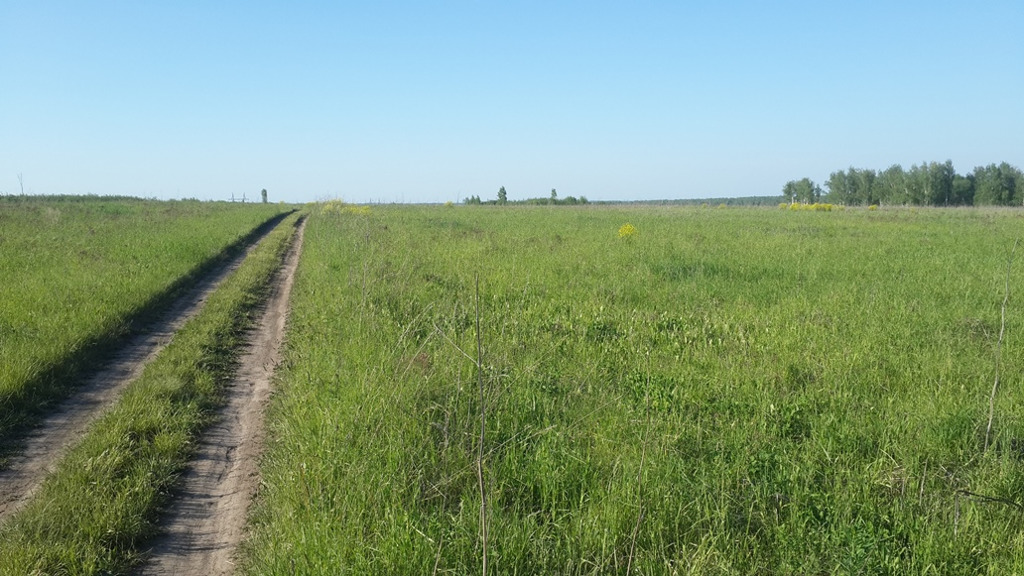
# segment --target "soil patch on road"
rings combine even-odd
[[[276,277],[260,320],[250,333],[235,377],[226,390],[226,402],[217,419],[206,431],[194,457],[181,481],[162,525],[164,533],[153,542],[148,561],[138,572],[144,575],[226,575],[234,572],[234,555],[243,537],[249,507],[259,482],[258,465],[264,442],[263,424],[265,408],[269,402],[274,371],[280,360],[291,289],[301,250],[305,220],[299,223],[293,243]]]
[[[0,522],[12,515],[29,501],[68,449],[82,438],[90,424],[112,407],[130,382],[138,378],[147,364],[155,358],[171,340],[176,332],[201,309],[206,300],[226,278],[238,268],[249,252],[280,220],[274,218],[273,225],[260,226],[258,234],[250,236],[249,249],[244,250],[204,276],[178,298],[148,326],[132,337],[115,353],[109,362],[45,417],[20,441],[21,449],[9,457],[5,466],[0,472]]]

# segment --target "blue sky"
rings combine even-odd
[[[474,195],[492,199],[503,185],[512,200],[558,193],[597,200],[717,197],[778,194],[786,180],[809,177],[821,184],[832,170],[951,160],[959,173],[1001,160],[1024,168],[1024,3],[1016,1],[811,2],[288,2],[68,2],[0,0],[0,193],[71,194],[121,194],[163,198],[227,199],[268,189],[271,200],[299,202],[338,197],[354,202],[442,202]]]

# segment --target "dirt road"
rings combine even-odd
[[[243,536],[249,506],[258,483],[258,463],[263,445],[263,414],[269,399],[274,370],[279,362],[292,283],[301,249],[304,226],[302,222],[283,266],[274,279],[274,285],[259,323],[251,333],[236,376],[227,390],[227,401],[216,423],[206,431],[198,450],[180,484],[180,488],[163,523],[164,534],[153,543],[148,561],[138,573],[146,575],[226,575],[234,572],[233,556]]]
[[[129,383],[139,376],[147,364],[159,354],[181,327],[201,309],[208,296],[237,268],[248,253],[247,249],[204,278],[176,300],[154,323],[132,338],[117,352],[110,363],[87,381],[70,397],[63,402],[24,439],[23,450],[10,458],[9,465],[0,472],[0,523],[12,515],[29,501],[41,485],[45,477],[73,444],[82,437],[89,425],[113,405]],[[267,226],[263,233],[254,239],[252,247],[275,226]]]

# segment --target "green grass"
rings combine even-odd
[[[1008,255],[1024,221],[1018,210],[902,210],[803,212],[770,209],[538,208],[384,208],[367,215],[323,213],[310,218],[295,287],[287,353],[269,423],[271,439],[245,567],[249,574],[480,573],[482,555],[476,463],[479,429],[475,322],[481,317],[487,417],[484,470],[489,509],[489,569],[499,574],[674,574],[995,574],[1024,572],[1024,515],[1018,507],[957,493],[963,490],[1020,504],[1024,498],[1024,393],[1021,389],[1021,302],[1010,294],[992,448],[982,452]],[[1024,261],[1010,272],[1014,288],[1024,280]],[[636,227],[635,236],[618,238],[626,222]],[[475,303],[475,279],[480,278],[479,313]]]
[[[116,406],[92,426],[81,442],[62,460],[31,502],[0,529],[0,574],[99,574],[122,573],[138,560],[139,547],[153,532],[160,508],[166,501],[176,476],[182,470],[201,432],[221,400],[221,386],[231,375],[241,336],[265,295],[269,280],[278,268],[293,236],[297,215],[292,215],[276,228],[207,301],[200,313],[188,322],[161,353],[128,388]]]
[[[0,441],[5,440],[60,399],[135,325],[170,301],[176,292],[243,245],[252,232],[263,223],[285,211],[285,207],[273,205],[151,201],[95,198],[88,199],[0,197],[0,324]]]

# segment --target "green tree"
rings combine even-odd
[[[906,172],[906,187],[907,191],[906,200],[906,204],[919,205],[925,205],[930,197],[927,170],[927,164],[921,165],[914,165]]]
[[[952,186],[955,173],[951,160],[948,160],[944,163],[932,162],[928,164],[926,172],[927,176],[926,203],[935,206],[946,206],[951,205],[953,198],[953,190]]]
[[[552,188],[550,197],[553,203],[557,202],[557,192],[555,188]]]
[[[876,181],[877,179],[877,173],[871,169],[858,169],[851,167],[847,173],[847,183],[849,187],[850,200],[852,204],[863,205],[867,205],[876,204],[878,198]]]
[[[993,164],[983,167],[978,167],[974,170],[975,194],[974,198],[977,205],[1011,205],[1020,203],[1024,194],[1024,176],[1019,169],[1005,162],[998,165]]]
[[[820,200],[821,194],[821,190],[813,181],[808,178],[804,178],[794,183],[793,192],[795,201],[809,204],[816,203]]]
[[[969,206],[974,204],[974,177],[972,173],[964,176],[955,173],[952,184],[952,192],[955,204]]]
[[[853,189],[851,185],[849,177],[845,171],[840,170],[830,174],[828,181],[825,183],[829,190],[826,197],[829,202],[837,204],[853,204]]]
[[[791,180],[786,183],[783,188],[782,194],[785,199],[787,203],[794,203],[796,196],[796,181]]]
[[[875,182],[878,198],[878,202],[889,204],[906,204],[909,202],[907,184],[907,176],[901,165],[895,164],[878,174]]]
[[[944,163],[930,162],[912,166],[906,175],[907,203],[917,205],[945,206],[956,204],[953,192],[953,183],[955,172],[951,161],[948,160]]]
[[[261,191],[262,201],[264,204],[268,203],[268,193],[266,189],[262,189]]]
[[[497,201],[498,205],[503,205],[507,203],[507,193],[504,186],[501,186],[498,192]]]

